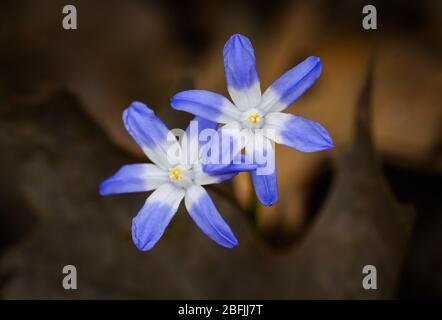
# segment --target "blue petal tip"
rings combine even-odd
[[[133,219],[132,224],[132,237],[134,245],[136,246],[139,251],[141,251],[145,252],[150,250],[154,246],[155,242],[150,242],[144,243],[139,239],[137,235],[138,231],[137,232],[138,229],[134,220],[136,219]]]

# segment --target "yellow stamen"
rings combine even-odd
[[[260,122],[261,118],[261,115],[259,113],[255,113],[250,115],[249,114],[249,119],[251,123],[255,125]]]
[[[179,168],[175,167],[176,168],[171,168],[169,171],[169,175],[170,179],[172,179],[178,181],[182,180],[181,171]]]

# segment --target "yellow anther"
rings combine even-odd
[[[176,168],[171,168],[169,171],[169,175],[170,179],[178,181],[182,180],[181,171],[179,168],[175,167]]]
[[[260,122],[261,118],[261,115],[258,113],[253,113],[255,114],[250,114],[249,117],[250,122],[255,125]]]

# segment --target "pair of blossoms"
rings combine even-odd
[[[233,103],[220,94],[202,90],[183,91],[172,97],[171,104],[174,109],[188,112],[196,116],[197,130],[191,130],[192,124],[185,132],[181,141],[177,141],[162,121],[145,105],[139,102],[132,103],[123,113],[124,126],[153,164],[127,164],[100,185],[100,194],[105,195],[122,193],[154,191],[147,199],[144,205],[132,222],[132,238],[138,249],[144,251],[150,250],[161,237],[183,199],[187,210],[194,221],[205,234],[220,245],[229,248],[236,246],[238,242],[230,228],[222,218],[210,197],[202,186],[221,182],[231,178],[241,171],[250,171],[256,195],[262,204],[271,205],[276,202],[278,197],[277,180],[272,142],[282,144],[302,152],[313,152],[333,148],[333,142],[327,131],[319,123],[294,115],[281,112],[300,97],[319,77],[322,67],[319,58],[311,56],[281,76],[262,95],[252,43],[245,37],[236,33],[227,42],[223,51],[226,83]],[[205,129],[211,129],[216,133],[212,137],[212,142],[216,140],[219,146],[206,149],[202,145],[199,136]],[[215,161],[208,155],[218,150],[224,161]],[[169,150],[178,150],[179,156],[172,157]],[[260,155],[265,155],[265,162],[256,161]],[[218,135],[224,142],[228,136],[228,143],[219,143]],[[223,124],[219,129],[217,124]]]

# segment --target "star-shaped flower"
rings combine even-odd
[[[319,58],[313,56],[309,57],[274,81],[268,89],[261,96],[260,81],[257,72],[253,47],[249,39],[244,36],[236,34],[229,39],[223,49],[225,76],[229,93],[232,99],[233,103],[223,96],[213,92],[202,90],[191,90],[178,93],[170,100],[173,108],[191,113],[211,121],[226,124],[220,129],[232,132],[240,132],[243,138],[247,137],[244,142],[236,142],[240,149],[245,146],[246,155],[255,156],[264,152],[269,158],[266,164],[258,164],[258,169],[251,172],[255,191],[260,201],[265,205],[271,205],[276,202],[278,197],[276,171],[274,167],[274,151],[271,141],[288,146],[302,152],[313,152],[328,149],[333,147],[332,139],[325,128],[318,123],[295,115],[281,112],[299,98],[314,83],[321,73],[322,66]],[[264,174],[259,173],[259,167],[271,165],[271,169]]]
[[[146,251],[152,248],[160,238],[176,212],[183,198],[188,212],[194,221],[207,236],[222,246],[229,248],[236,246],[238,242],[229,227],[220,215],[210,197],[202,186],[221,182],[234,176],[236,172],[220,175],[211,175],[203,172],[199,157],[199,151],[200,147],[199,134],[204,129],[215,128],[217,124],[206,120],[197,118],[198,124],[196,134],[189,129],[185,131],[186,139],[179,143],[162,121],[145,104],[138,102],[134,102],[123,112],[123,121],[127,130],[146,155],[153,163],[125,165],[111,177],[105,180],[100,186],[100,194],[105,195],[123,193],[154,191],[147,199],[137,216],[133,219],[132,228],[132,236],[135,244],[141,251]],[[172,152],[178,150],[178,155]],[[187,146],[182,145],[186,140]]]

